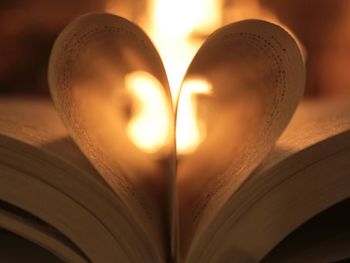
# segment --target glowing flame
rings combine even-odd
[[[137,146],[146,152],[151,153],[157,152],[164,146],[170,143],[171,137],[171,109],[166,94],[162,85],[155,77],[148,73],[143,71],[136,71],[126,75],[125,80],[126,89],[132,94],[135,111],[127,126],[127,133],[131,141]]]
[[[173,101],[175,103],[177,99],[180,86],[186,71],[194,55],[204,40],[200,35],[206,35],[218,27],[221,22],[221,7],[219,2],[214,0],[159,0],[153,0],[151,7],[152,12],[151,17],[151,22],[148,29],[151,37],[158,49],[163,60],[170,84]]]
[[[180,87],[185,73],[193,57],[202,43],[209,34],[221,25],[222,0],[148,0],[148,7],[151,13],[143,22],[139,20],[140,24],[150,36],[159,52],[165,67],[171,90],[173,104],[176,104],[179,94]],[[127,131],[134,144],[148,152],[155,151],[165,142],[169,126],[166,114],[162,115],[161,110],[164,106],[161,101],[157,86],[160,85],[155,79],[145,75],[131,75],[125,80],[142,105],[138,114],[130,123]],[[196,117],[196,99],[195,94],[209,92],[210,86],[205,81],[197,80],[185,82],[184,93],[178,106],[176,139],[178,152],[183,154],[192,152],[204,138],[205,128]],[[118,13],[123,11],[116,1],[108,0],[106,6],[106,11]],[[149,88],[137,88],[145,85]],[[160,98],[150,98],[156,95]],[[154,129],[156,125],[158,130]]]
[[[172,95],[173,103],[176,104],[179,94],[180,86],[186,71],[194,55],[204,40],[203,36],[208,34],[219,26],[221,22],[221,6],[219,1],[215,0],[178,0],[174,1],[170,0],[153,0],[151,8],[152,12],[150,26],[148,30],[161,55],[169,80]],[[176,141],[178,154],[187,154],[194,151],[205,136],[205,126],[197,119],[196,108],[196,94],[201,93],[208,93],[210,90],[210,85],[203,80],[189,80],[184,83],[183,92],[180,96],[179,100],[176,124]]]
[[[207,35],[224,24],[247,18],[258,18],[268,20],[279,24],[278,19],[267,9],[263,7],[259,0],[236,0],[224,5],[224,0],[147,0],[148,15],[144,11],[140,17],[133,17],[134,21],[139,23],[147,32],[153,41],[161,56],[167,73],[171,90],[173,103],[175,105],[179,96],[180,86],[186,71],[194,55]],[[159,87],[160,83],[150,75],[136,73],[127,77],[127,84],[138,99],[140,104],[138,115],[131,121],[128,127],[128,133],[133,142],[141,148],[149,152],[155,151],[166,143],[169,129],[169,121],[166,114],[161,114],[161,109],[165,106],[166,100],[160,99],[163,95]],[[197,101],[195,95],[199,93],[209,93],[211,89],[210,84],[202,80],[189,80],[184,83],[183,94],[180,95],[176,123],[176,137],[178,153],[183,154],[193,152],[204,138],[206,131],[203,123],[197,119],[196,107]],[[133,16],[131,11],[127,11],[119,1],[111,0],[106,0],[106,11],[119,14],[125,14],[129,19]]]
[[[197,115],[197,94],[209,94],[212,89],[211,85],[206,81],[202,79],[189,79],[191,80],[186,80],[183,84],[181,93],[179,99],[177,115],[176,132],[177,145],[177,149],[180,154],[187,154],[193,152],[204,138],[206,134],[206,128]]]

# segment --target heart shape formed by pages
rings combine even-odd
[[[122,18],[108,14],[94,14],[81,17],[71,23],[59,36],[52,51],[49,68],[49,83],[54,102],[65,124],[78,145],[104,178],[136,213],[143,214],[142,221],[148,221],[153,233],[165,226],[164,215],[175,207],[169,198],[174,192],[175,172],[177,179],[177,190],[179,198],[179,216],[182,254],[187,254],[195,232],[199,234],[207,229],[213,217],[269,152],[288,123],[303,93],[305,77],[305,71],[301,53],[293,37],[280,27],[264,21],[248,20],[226,26],[213,33],[202,46],[194,58],[183,80],[176,113],[176,129],[177,153],[175,153],[175,123],[167,76],[158,52],[144,32],[134,24]],[[171,236],[174,243],[174,217],[170,216],[172,228]],[[158,237],[158,244],[164,244],[164,237]],[[177,172],[175,168],[175,154],[178,160]]]

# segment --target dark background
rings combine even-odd
[[[149,5],[145,0],[129,1],[113,0],[28,0],[24,1],[16,0],[0,0],[0,94],[14,94],[19,93],[48,95],[47,68],[48,59],[53,42],[64,26],[76,16],[89,12],[100,12],[106,10],[107,6],[113,5],[113,12],[137,22],[139,18],[147,13]],[[256,4],[272,13],[295,33],[307,51],[307,79],[306,96],[337,96],[350,95],[350,0],[259,0],[223,0],[222,5],[223,15],[223,24],[234,21],[229,10],[237,10],[247,4]],[[255,17],[254,12],[250,16]]]

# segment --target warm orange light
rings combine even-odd
[[[196,106],[196,94],[203,93],[209,93],[211,89],[210,84],[203,80],[198,79],[185,81],[180,98],[179,91],[184,75],[193,57],[202,43],[204,39],[199,37],[201,34],[206,35],[220,26],[221,20],[221,4],[220,0],[178,0],[174,1],[170,0],[152,0],[152,6],[151,23],[147,29],[150,35],[161,55],[168,77],[174,106],[179,98],[176,125],[176,140],[177,152],[180,154],[188,154],[194,151],[205,136],[206,132],[202,122],[197,119]]]
[[[127,126],[127,133],[130,139],[134,144],[145,152],[152,153],[159,151],[164,146],[171,143],[171,130],[172,125],[171,120],[171,108],[167,97],[163,87],[159,81],[155,77],[148,73],[143,71],[136,71],[126,75],[125,80],[126,89],[132,94],[133,100],[133,107],[135,110],[133,115]]]
[[[222,0],[149,0],[148,5],[150,12],[148,17],[140,24],[152,39],[163,61],[171,89],[173,104],[177,103],[180,87],[186,71],[193,57],[205,39],[205,37],[221,25]],[[168,139],[165,134],[168,130],[170,120],[165,120],[166,115],[160,112],[164,105],[157,105],[158,98],[151,98],[151,96],[163,97],[156,86],[160,84],[153,78],[139,73],[127,77],[126,82],[140,102],[140,109],[138,114],[130,123],[127,131],[130,138],[137,146],[148,152],[156,151]],[[178,109],[176,140],[178,152],[183,154],[192,152],[204,138],[205,128],[201,127],[201,121],[196,119],[196,94],[209,92],[211,86],[203,80],[190,80],[184,83],[185,87]],[[120,9],[115,1],[107,1],[106,11],[113,12]],[[139,87],[146,84],[148,93]],[[156,125],[160,130],[153,129]],[[159,116],[153,119],[149,116]]]
[[[230,20],[226,22],[234,22],[246,19],[261,19],[273,22],[278,22],[277,18],[274,16],[272,12],[265,8],[263,6],[260,0],[236,0],[235,2],[227,7],[225,11],[226,15],[229,19]]]
[[[194,55],[204,40],[200,35],[209,34],[219,26],[221,22],[221,9],[220,0],[156,0],[152,0],[151,11],[151,23],[146,28],[160,53],[165,66],[169,81],[174,105],[178,96],[179,89],[185,73]]]
[[[177,150],[179,154],[188,154],[194,151],[202,141],[206,134],[206,128],[204,124],[197,115],[197,94],[209,94],[212,89],[210,83],[203,79],[189,79],[184,82],[182,88],[181,93],[179,98],[177,114],[176,125],[176,136]]]

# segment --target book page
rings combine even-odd
[[[0,228],[0,242],[2,246],[0,253],[0,262],[17,263],[28,262],[28,259],[33,262],[42,263],[46,262],[55,263],[65,263],[44,249],[22,238]]]
[[[350,105],[347,98],[329,100],[307,100],[302,102],[291,122],[271,152],[234,194],[230,197],[209,226],[198,239],[189,256],[189,262],[225,262],[232,258],[240,262],[259,262],[276,246],[287,236],[305,222],[330,207],[350,197],[349,157],[350,153]]]
[[[154,240],[165,254],[168,254],[171,202],[174,186],[175,171],[174,166],[174,125],[172,105],[168,82],[162,62],[155,48],[144,32],[134,24],[120,17],[108,14],[93,14],[80,17],[69,25],[61,34],[54,45],[49,66],[49,80],[50,88],[55,105],[70,133],[77,144],[105,180],[121,197],[140,223]]]
[[[198,121],[205,131],[202,141],[196,149],[190,153],[178,157],[178,176],[177,180],[180,212],[180,228],[182,255],[185,256],[189,248],[201,235],[226,201],[248,177],[270,150],[288,123],[303,93],[304,87],[305,71],[301,53],[294,38],[280,27],[267,22],[255,20],[247,20],[226,26],[212,34],[197,53],[189,68],[183,83],[179,101],[181,107],[181,94],[188,92],[190,87],[189,83],[200,83],[207,86],[209,91],[207,94],[194,95],[196,100],[196,110]]]
[[[55,229],[38,218],[6,203],[0,201],[0,239],[7,237],[6,232],[8,231],[26,240],[31,241],[35,244],[39,245],[46,254],[50,252],[60,258],[65,262],[74,262],[85,263],[89,262],[85,255],[81,252],[77,246],[64,236],[62,235]],[[2,245],[0,253],[0,262],[8,262],[4,259],[14,253],[14,248],[18,250],[20,248],[12,243],[13,249],[9,249],[11,246],[6,249],[4,247],[5,243],[1,243]],[[30,258],[30,260],[36,262],[35,257],[34,258]],[[21,250],[21,254],[26,251]],[[8,255],[5,251],[10,252]]]
[[[349,198],[327,209],[314,217],[305,223],[290,234],[276,247],[265,256],[261,262],[263,263],[284,262],[288,263],[295,262],[337,262],[348,259],[350,258],[350,228],[349,224],[350,218],[350,200]]]
[[[33,97],[5,96],[0,98],[0,134],[16,139],[47,151],[61,158],[63,158],[68,162],[91,175],[100,178],[98,174],[91,164],[82,153],[73,141],[58,115],[51,101],[47,98]]]
[[[255,172],[260,173],[269,169],[286,158],[311,146],[329,138],[345,132],[350,129],[350,105],[348,97],[344,97],[344,98],[303,99],[290,123],[277,142],[270,154],[265,158],[263,162]]]
[[[91,262],[105,262],[108,257],[111,261],[150,262],[164,262],[165,251],[157,242],[157,234],[162,235],[161,229],[149,228],[129,210],[128,205],[121,197],[118,192],[114,191],[94,168],[70,137],[51,101],[45,98],[1,97],[0,102],[0,200],[22,209],[44,221],[77,246]],[[1,216],[0,221],[0,226],[26,237],[34,242],[43,242],[43,246],[47,248],[57,248],[50,251],[58,253],[58,245],[53,245],[40,237],[52,235],[52,231],[45,232],[23,219],[21,224],[14,220]],[[60,249],[60,256],[67,258],[66,249]],[[35,235],[40,231],[43,235]]]

